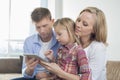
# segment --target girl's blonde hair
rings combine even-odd
[[[75,23],[72,19],[68,18],[60,18],[62,19],[58,19],[53,25],[54,28],[58,26],[59,25],[67,30],[69,36],[71,41],[74,41],[78,43],[76,44],[80,44],[80,42],[78,38],[76,36],[74,30],[75,32]]]
[[[96,15],[96,19],[95,23],[93,27],[94,33],[91,34],[91,40],[94,40],[105,43],[106,45],[107,37],[107,28],[105,16],[103,12],[104,11],[102,11],[99,9],[95,7],[88,7],[86,8],[82,11],[79,13],[82,14],[84,12],[88,12],[92,14],[95,14]]]

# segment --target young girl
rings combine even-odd
[[[74,32],[75,25],[74,21],[68,18],[61,18],[63,19],[58,19],[54,24],[54,26],[53,24],[56,34],[56,38],[61,45],[62,45],[59,49],[58,51],[57,64],[55,63],[44,63],[44,65],[42,66],[44,66],[49,70],[58,76],[54,78],[56,79],[54,80],[89,80],[90,78],[90,70],[88,64],[87,58],[84,51],[81,46],[79,40],[77,40],[77,39]],[[53,56],[53,52],[51,51],[47,51],[45,54],[47,58],[51,61],[55,61],[54,57]]]
[[[84,49],[86,53],[88,59],[89,65],[91,69],[92,76],[92,80],[106,80],[106,47],[107,33],[107,29],[105,17],[104,12],[99,9],[95,7],[88,7],[86,8],[80,12],[80,13],[76,21],[76,23],[75,34],[80,37],[80,39],[82,46]]]

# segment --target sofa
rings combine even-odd
[[[0,80],[9,80],[13,78],[22,77],[21,71],[22,65],[22,61],[23,59],[21,55],[20,58],[2,58],[4,59],[0,58]],[[120,80],[120,61],[108,61],[106,66],[107,68],[107,80]]]
[[[120,61],[108,61],[107,64],[107,80],[120,80]]]
[[[22,65],[22,56],[18,57],[20,58],[0,58],[0,80],[9,80],[15,78],[22,77],[21,71]]]

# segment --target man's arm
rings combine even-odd
[[[35,75],[34,68],[33,71],[30,67],[32,66],[33,68],[32,64],[33,65],[35,66],[36,62],[33,63],[34,59],[30,59],[32,60],[28,59],[30,60],[26,59],[26,57],[24,57],[23,60],[22,73],[22,75],[26,78],[33,78]],[[24,52],[24,54],[28,53],[32,53],[32,49],[29,49],[32,47],[29,45],[30,43],[29,39],[26,39],[24,43],[24,48],[23,46]]]
[[[28,57],[25,57],[26,63],[26,67],[27,67],[25,71],[28,75],[32,76],[34,72],[34,70],[37,64],[38,64],[38,60],[34,58],[29,59]]]

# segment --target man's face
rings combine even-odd
[[[50,39],[52,32],[52,26],[54,21],[49,19],[50,18],[43,18],[42,20],[36,23],[35,22],[36,29],[40,36],[43,41],[45,40],[45,41]]]

